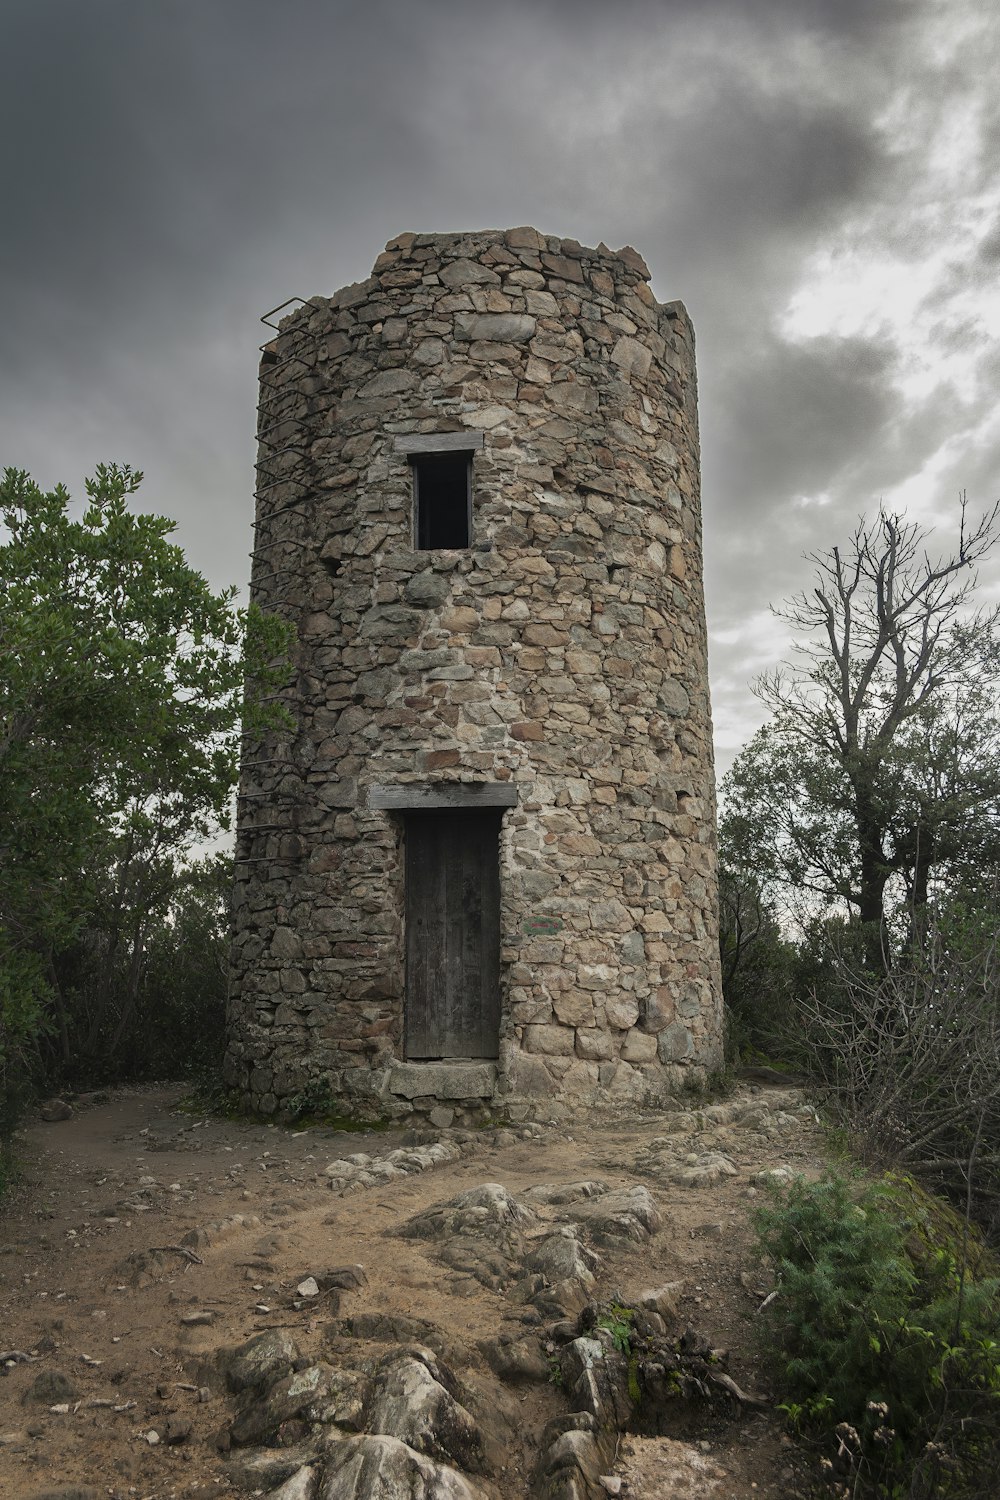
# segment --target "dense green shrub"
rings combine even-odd
[[[725,1009],[727,1062],[732,1066],[762,1057],[770,1061],[795,1062],[789,1051],[788,1014],[797,985],[797,956],[795,946],[783,938],[772,907],[764,898],[759,883],[747,874],[724,864],[720,868],[720,953]]]
[[[896,1497],[988,1494],[1000,1455],[1000,1280],[973,1276],[963,1258],[966,1233],[945,1232],[932,1214],[913,1214],[913,1198],[891,1180],[859,1189],[834,1176],[812,1183],[801,1180],[757,1210],[757,1233],[778,1277],[778,1294],[768,1309],[777,1388],[793,1426],[831,1441],[826,1468],[850,1483],[850,1492]]]
[[[68,1041],[68,1060],[63,1059],[57,1037],[39,1044],[38,1054],[42,1075],[52,1085],[84,1086],[130,1079],[205,1077],[220,1073],[224,1044],[228,911],[231,868],[228,858],[219,856],[171,872],[171,883],[156,906],[145,911],[141,930],[122,935],[108,918],[97,913],[72,946],[56,957],[53,967],[64,1009],[63,1023]]]

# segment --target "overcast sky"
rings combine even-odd
[[[697,327],[702,430],[705,555],[718,759],[723,767],[762,717],[747,684],[784,649],[768,608],[808,581],[802,554],[845,539],[859,516],[884,504],[948,532],[961,489],[981,509],[1000,495],[1000,87],[1000,28],[994,0],[280,0],[0,0],[0,273],[5,294],[0,367],[0,460],[77,491],[99,460],[120,459],[145,470],[141,506],[175,516],[188,557],[218,586],[248,578],[259,314],[290,296],[325,294],[367,275],[385,241],[398,232],[530,225],[589,244],[634,245],[646,256],[660,300],[683,299]],[[1000,596],[1000,567],[983,576],[989,593]]]

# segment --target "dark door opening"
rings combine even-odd
[[[499,879],[499,832],[502,809],[440,810],[405,814],[406,888],[406,985],[405,1052],[407,1059],[497,1058],[499,1047],[500,886]]]

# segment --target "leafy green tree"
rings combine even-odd
[[[1000,506],[968,530],[963,509],[958,549],[937,561],[926,552],[927,531],[881,511],[873,524],[860,524],[846,547],[815,555],[816,585],[776,612],[797,632],[794,661],[761,680],[756,689],[772,716],[737,759],[724,784],[723,845],[729,860],[753,870],[770,888],[798,898],[805,911],[834,907],[853,913],[869,933],[868,960],[876,968],[883,966],[891,905],[914,914],[928,903],[935,879],[975,858],[1000,857],[1000,717],[997,705],[1000,609],[970,611],[976,565],[1000,536]]]
[[[276,620],[235,608],[235,589],[214,593],[170,539],[175,524],[162,517],[133,513],[128,503],[143,477],[130,467],[101,466],[86,486],[87,503],[77,516],[63,487],[44,493],[23,471],[7,470],[0,482],[0,1058],[9,1061],[43,1026],[54,1030],[67,1066],[80,1032],[59,982],[59,960],[81,937],[101,901],[110,906],[108,974],[125,947],[135,972],[127,982],[135,991],[149,916],[163,910],[190,848],[227,825],[238,766],[241,726],[281,720],[273,692],[287,677],[288,628]]]

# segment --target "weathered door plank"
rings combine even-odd
[[[406,818],[406,945],[407,949],[406,1054],[409,1059],[452,1057],[496,1057],[498,1052],[499,1010],[500,895],[498,842],[500,810],[416,813]]]

